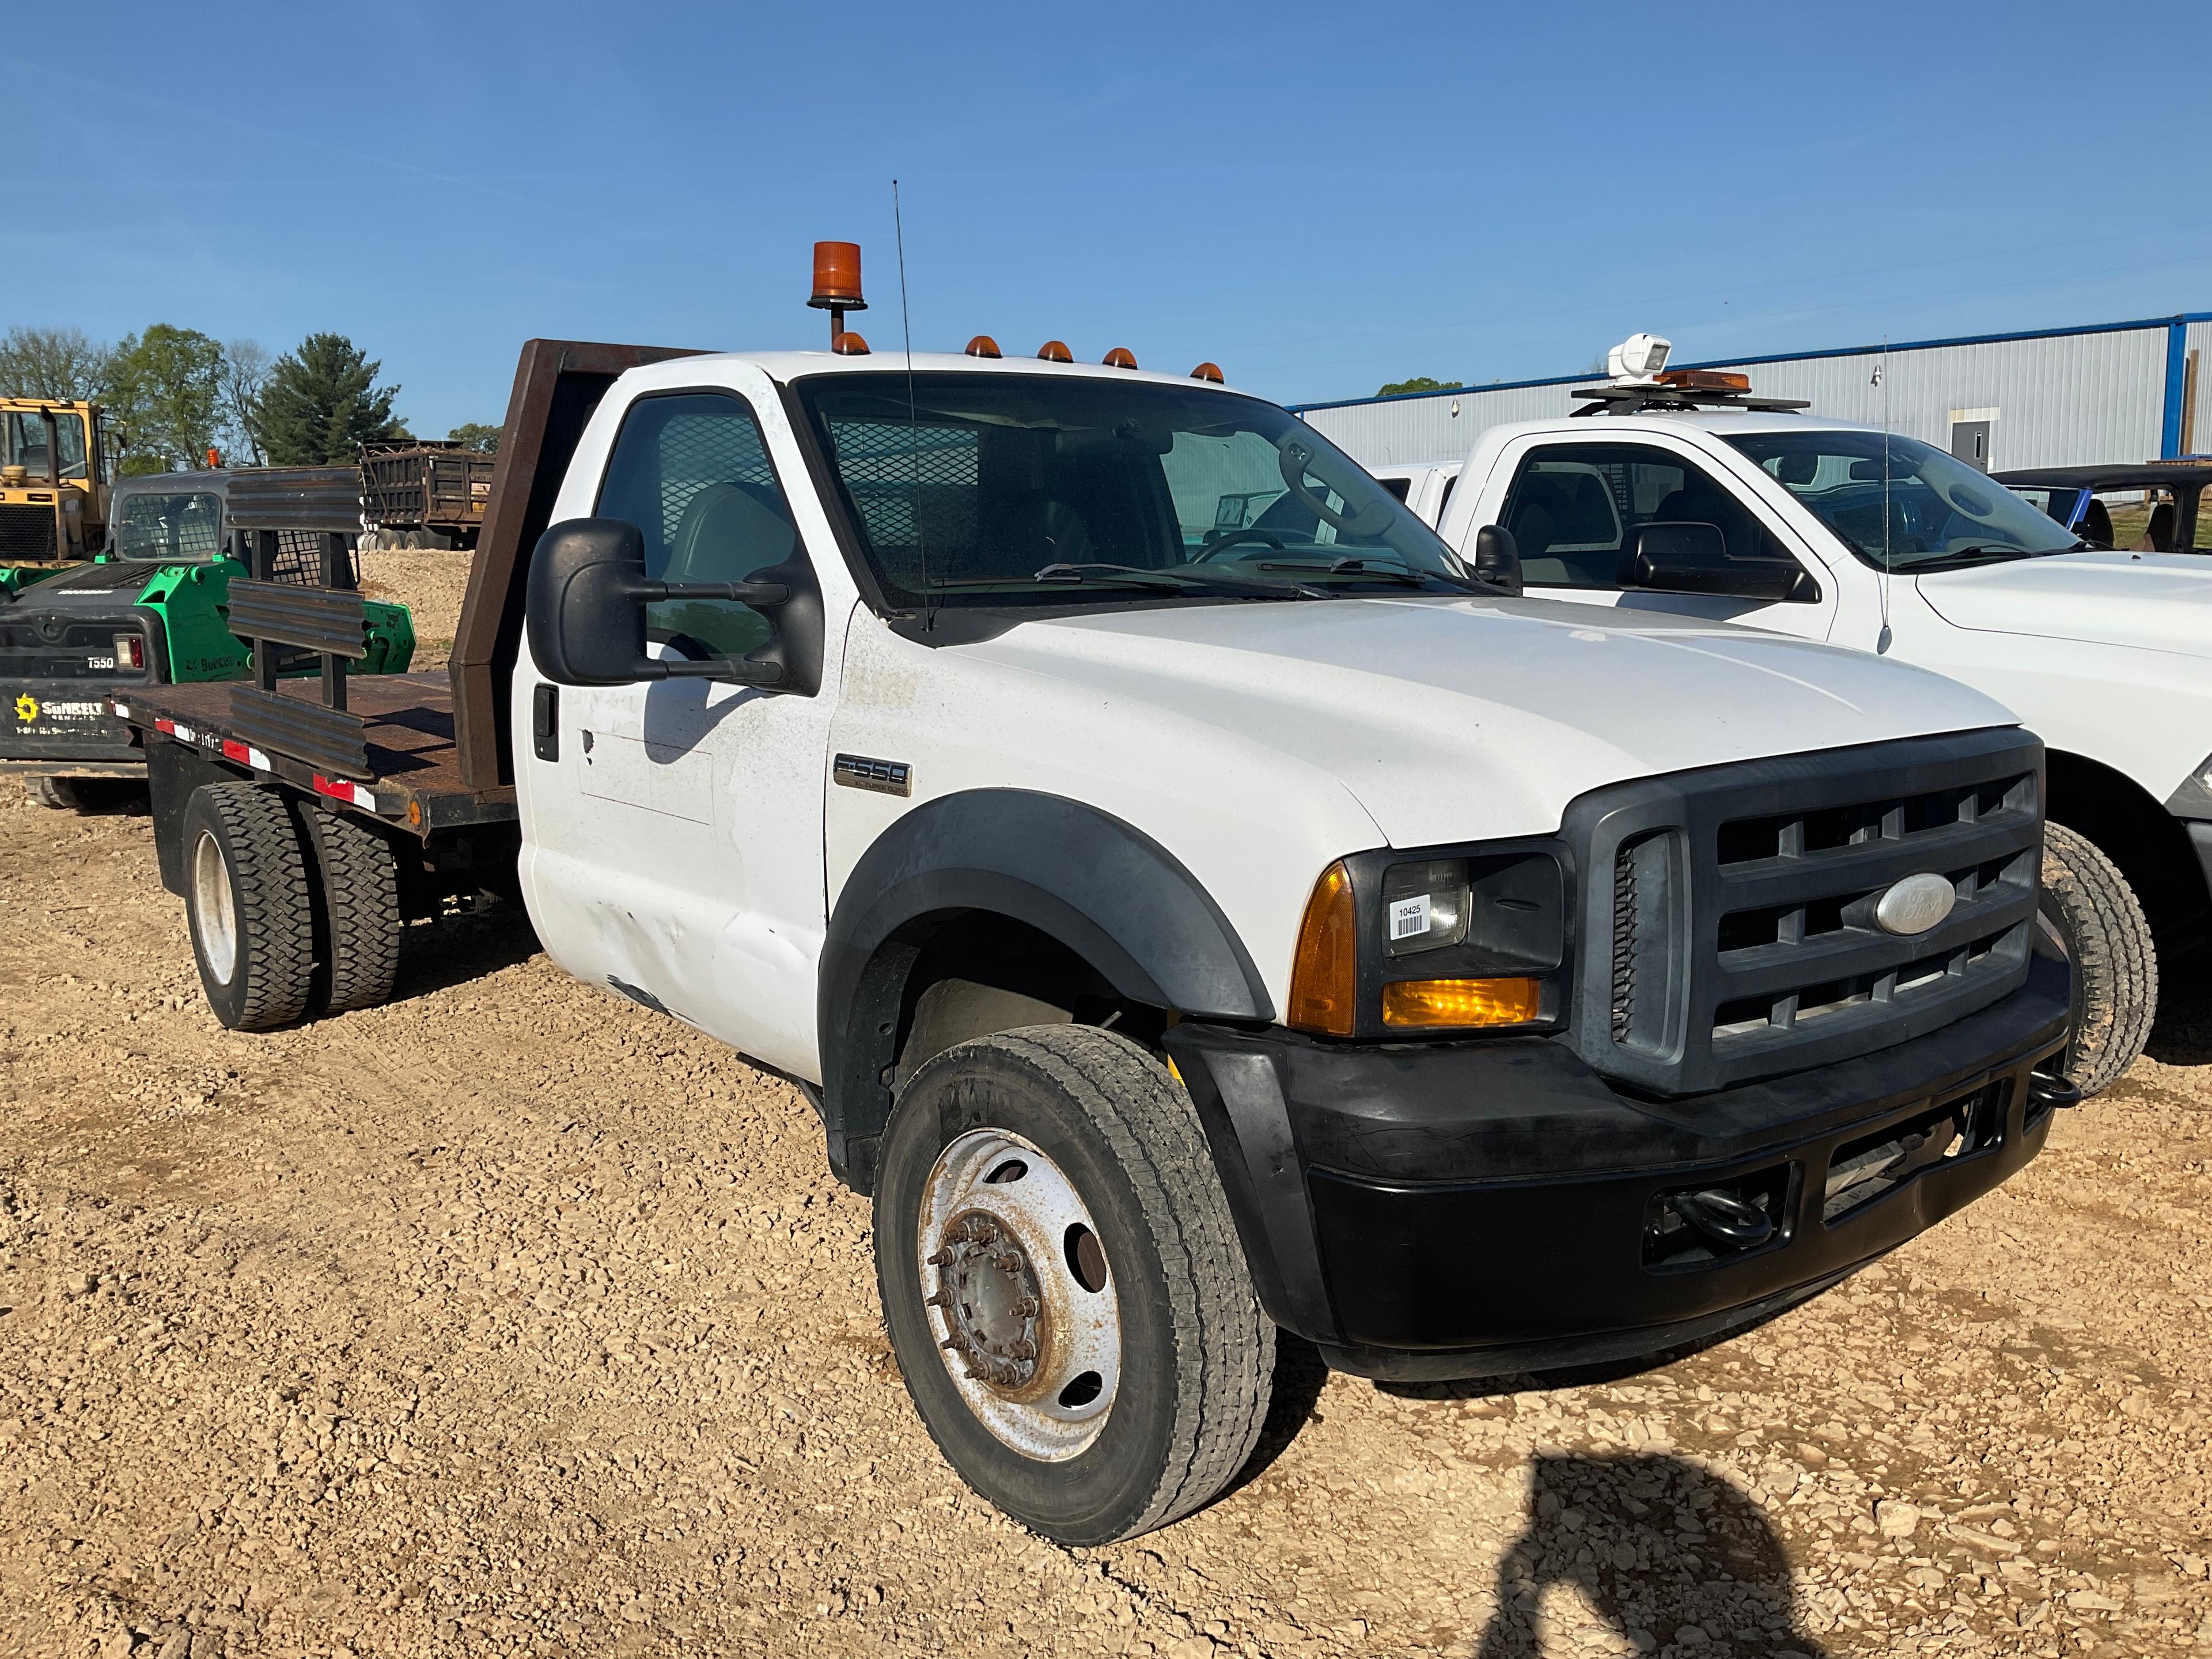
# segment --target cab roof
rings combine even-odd
[[[1227,392],[1235,389],[1186,374],[1115,368],[1102,364],[1062,363],[1031,356],[1010,355],[999,358],[971,357],[964,353],[916,352],[910,358],[914,372],[1036,374],[1127,383],[1138,382]],[[742,362],[759,368],[781,384],[819,376],[866,373],[904,373],[909,362],[902,349],[896,347],[850,356],[825,351],[728,352],[673,359],[651,366],[660,370],[678,363],[692,368],[720,362]]]

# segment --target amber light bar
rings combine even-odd
[[[1749,392],[1751,385],[1749,375],[1736,372],[1688,369],[1665,372],[1656,377],[1659,385],[1681,389],[1723,392]]]
[[[1382,1019],[1386,1026],[1402,1029],[1468,1028],[1528,1024],[1540,1018],[1541,981],[1534,977],[1509,977],[1415,980],[1390,982],[1382,987]]]

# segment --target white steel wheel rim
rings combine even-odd
[[[238,950],[237,927],[229,873],[221,848],[211,832],[203,830],[193,845],[191,863],[192,923],[204,962],[218,982],[228,985],[235,973]]]
[[[932,1337],[955,1388],[984,1428],[1012,1449],[1038,1461],[1063,1462],[1085,1451],[1103,1431],[1117,1394],[1121,1352],[1117,1295],[1089,1208],[1063,1170],[1032,1144],[1006,1131],[983,1128],[960,1135],[940,1153],[925,1183],[918,1228],[919,1285]],[[1078,1276],[1078,1264],[1098,1283],[1094,1289]]]

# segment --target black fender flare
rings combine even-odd
[[[1220,906],[1174,854],[1137,827],[1089,805],[1052,794],[1011,788],[985,788],[937,798],[904,814],[866,851],[846,881],[828,924],[818,978],[817,1025],[823,1069],[823,1112],[831,1164],[842,1180],[865,1192],[872,1186],[874,1144],[888,1118],[900,1000],[915,957],[937,922],[963,911],[993,911],[1037,928],[1085,958],[1124,997],[1189,1016],[1267,1024],[1275,1011],[1259,971]]]

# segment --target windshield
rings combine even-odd
[[[798,383],[798,393],[828,453],[887,600],[898,606],[1127,602],[1132,589],[1203,597],[1309,598],[1385,586],[1462,592],[1474,586],[1455,554],[1359,466],[1284,410],[1255,399],[1200,389],[1055,376],[933,372],[912,376],[912,416],[904,373],[814,376]]]
[[[216,556],[220,547],[221,498],[213,492],[182,492],[172,494],[131,494],[121,501],[115,532],[115,551],[125,559],[167,562],[209,560]]]
[[[29,482],[51,481],[48,428],[45,412],[11,410],[0,417],[0,465],[24,466]],[[82,481],[87,476],[84,427],[81,415],[58,411],[54,414],[54,434],[58,436],[61,465],[59,477]]]
[[[1726,441],[1751,459],[1814,514],[1863,561],[1879,568],[1928,571],[2077,550],[2080,539],[2043,513],[1968,465],[1919,441],[1875,431],[1814,430],[1731,434]]]

